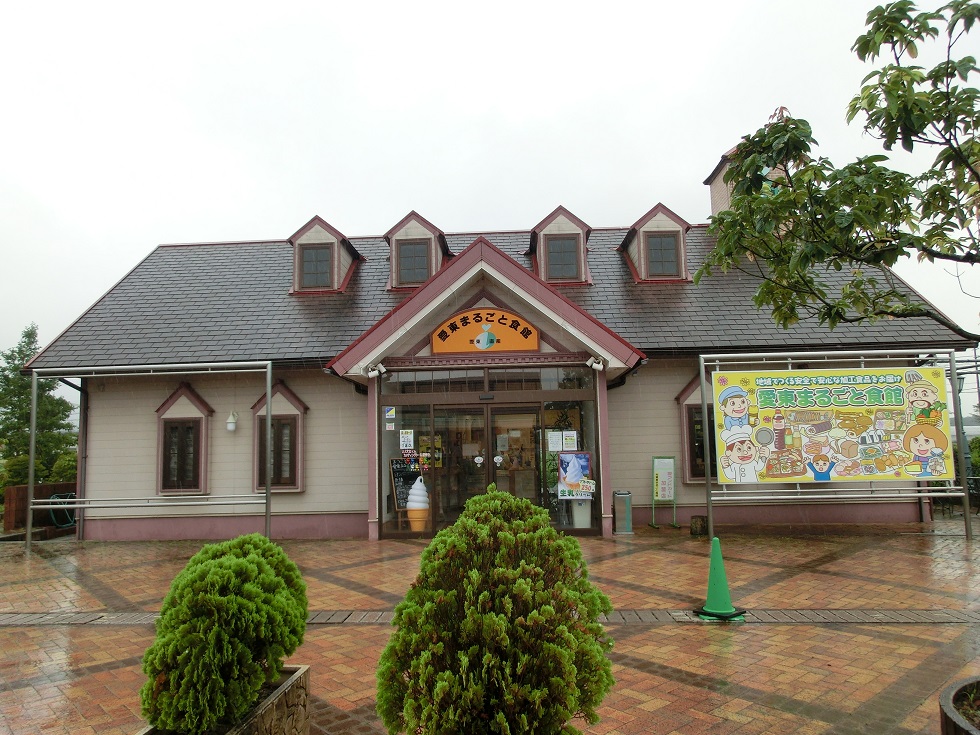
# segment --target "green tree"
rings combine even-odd
[[[608,652],[612,644],[598,618],[611,610],[609,599],[590,581],[577,539],[559,534],[551,525],[548,511],[500,491],[491,483],[486,494],[470,499],[456,524],[439,532],[422,554],[419,575],[394,613],[394,632],[379,660],[377,710],[388,732],[516,735],[522,733],[574,735],[580,731],[569,722],[577,717],[591,724],[598,721],[597,708],[613,683]]]
[[[8,459],[29,454],[31,397],[31,376],[22,374],[23,367],[39,350],[36,324],[31,324],[23,330],[20,340],[16,346],[0,354],[0,441],[2,457]],[[69,419],[73,406],[71,402],[55,394],[57,383],[54,379],[38,380],[35,452],[35,457],[46,470],[50,470],[58,456],[75,445],[77,438]]]
[[[919,12],[910,0],[900,0],[874,9],[867,15],[867,32],[857,38],[852,49],[862,61],[880,62],[880,67],[868,74],[845,112],[848,122],[861,116],[865,133],[881,141],[888,152],[898,143],[906,152],[922,146],[937,153],[931,167],[916,176],[886,167],[887,155],[865,156],[839,168],[826,158],[814,156],[815,142],[809,123],[780,108],[763,128],[743,138],[731,156],[725,178],[731,187],[731,207],[711,218],[709,232],[717,238],[716,246],[695,276],[696,282],[716,269],[738,270],[760,279],[754,299],[757,306],[770,308],[775,321],[784,327],[811,316],[832,328],[841,323],[888,318],[928,317],[968,339],[980,339],[913,295],[889,268],[901,258],[946,262],[962,272],[976,265],[980,248],[980,158],[978,89],[968,85],[978,72],[974,56],[956,56],[957,49],[980,17],[980,3],[954,0],[934,12]],[[943,60],[929,70],[912,62],[925,44],[942,51]]]
[[[51,483],[72,482],[76,482],[77,478],[77,451],[67,451],[59,456],[52,466],[46,480]]]

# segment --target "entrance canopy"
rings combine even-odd
[[[361,384],[392,366],[426,368],[465,364],[584,364],[606,372],[609,381],[634,368],[644,357],[643,353],[487,241],[481,236],[451,261],[444,268],[328,364],[327,369]]]

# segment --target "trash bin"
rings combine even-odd
[[[575,498],[568,501],[571,505],[572,526],[575,528],[592,528],[592,499]]]
[[[702,536],[707,534],[707,515],[692,515],[690,527],[690,532],[692,536]]]
[[[613,493],[615,526],[614,533],[618,535],[628,535],[633,534],[632,525],[631,492],[627,491],[617,491]]]

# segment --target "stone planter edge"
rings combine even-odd
[[[974,676],[954,682],[944,688],[940,695],[941,735],[980,735],[980,731],[961,716],[953,705],[953,699],[958,691],[968,685],[980,681],[980,677]]]
[[[285,665],[283,669],[283,677],[275,690],[267,697],[258,703],[245,720],[228,730],[226,735],[308,735],[309,731],[308,703],[309,683],[309,665]],[[294,709],[303,711],[298,717],[295,712],[290,716],[284,712],[288,705],[278,704],[297,687],[303,691]],[[271,712],[278,708],[283,710],[281,729],[274,728],[269,724]],[[171,731],[159,730],[152,725],[137,731],[137,735],[168,735]]]

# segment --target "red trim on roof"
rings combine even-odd
[[[628,230],[624,240],[618,248],[621,251],[625,251],[633,241],[640,229],[658,214],[664,214],[675,223],[680,226],[685,233],[691,229],[692,225],[663,204],[658,202],[654,207],[637,220]]]
[[[565,321],[583,332],[601,345],[608,352],[627,365],[634,364],[644,357],[642,352],[557,291],[554,287],[538,278],[483,237],[479,237],[448,264],[343,351],[329,362],[326,367],[341,375],[366,358],[368,354],[431,304],[448,299],[464,273],[477,263],[483,262],[495,268],[520,291],[530,294],[551,310],[561,315]]]
[[[584,241],[583,246],[587,245],[592,229],[589,225],[573,214],[563,206],[559,205],[553,212],[546,217],[533,228],[530,233],[529,249],[523,255],[535,256],[537,243],[542,230],[552,223],[557,217],[563,215],[582,230],[584,237]]]

